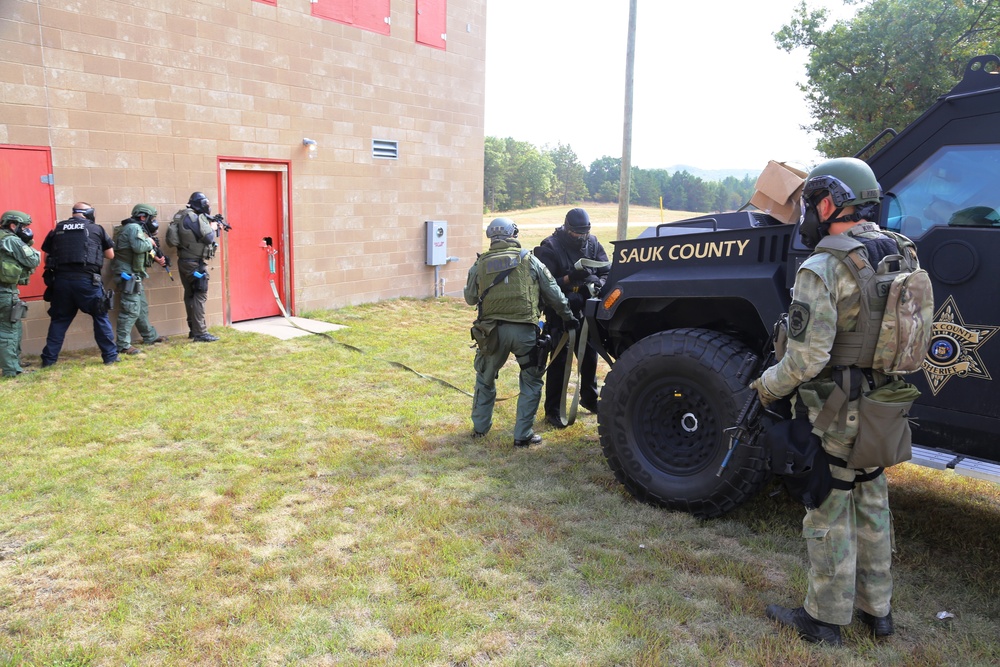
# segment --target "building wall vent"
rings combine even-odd
[[[372,139],[372,157],[386,159],[398,159],[398,141]]]

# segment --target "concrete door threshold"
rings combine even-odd
[[[289,318],[298,326],[291,325],[283,316],[270,317],[233,323],[232,328],[237,330],[268,335],[284,340],[311,335],[311,332],[318,333],[324,333],[343,328],[345,326],[305,318],[293,317]]]

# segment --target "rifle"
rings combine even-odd
[[[227,222],[221,214],[217,214],[208,218],[210,219],[208,220],[218,223],[219,225],[224,231],[229,232],[232,230],[232,226]]]
[[[764,407],[756,390],[751,390],[751,393],[739,414],[734,426],[723,430],[730,434],[730,445],[717,473],[720,477],[727,466],[736,448],[741,445],[753,445],[767,426],[762,418],[765,412],[776,418],[783,419],[781,415]],[[763,351],[764,355],[763,363],[755,353],[749,353],[737,374],[738,379],[748,378],[747,385],[762,375],[765,370],[776,363],[775,344],[780,332],[785,326],[785,315],[782,315],[775,324],[770,338]]]
[[[157,259],[162,258],[164,259],[164,263],[162,266],[167,273],[171,281],[175,281],[171,270],[171,259],[163,253],[157,236],[151,236],[150,239],[153,245],[153,249],[154,255]]]

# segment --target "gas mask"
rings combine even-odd
[[[156,236],[159,226],[156,217],[147,217],[147,219],[141,223],[143,228],[147,235],[151,237]]]
[[[564,225],[560,230],[560,241],[566,248],[579,251],[584,253],[586,252],[589,239],[589,232],[583,232],[568,228]]]
[[[805,246],[811,249],[815,248],[822,239],[829,234],[829,222],[820,222],[818,212],[813,202],[802,196],[801,205],[801,213],[799,229],[800,239]]]
[[[18,224],[14,232],[17,237],[24,243],[27,245],[33,245],[33,232],[29,227]]]
[[[75,208],[71,211],[75,214],[79,213],[83,215],[87,219],[92,222],[96,221],[95,220],[95,211],[93,207],[82,209]]]

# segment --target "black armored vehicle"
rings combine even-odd
[[[600,395],[598,417],[601,448],[616,477],[637,499],[706,517],[722,516],[755,494],[769,478],[765,453],[756,443],[734,448],[729,458],[730,432],[749,394],[747,360],[763,356],[775,321],[787,310],[796,269],[811,251],[801,243],[796,224],[783,224],[764,213],[740,211],[661,225],[634,239],[615,242],[610,276],[600,297],[589,300],[586,311],[591,339],[611,366]],[[916,242],[922,267],[929,272],[934,285],[935,311],[932,341],[921,370],[906,377],[923,392],[910,415],[915,420],[912,462],[1000,483],[1000,380],[1000,306],[1000,58],[981,55],[968,64],[962,81],[899,134],[889,129],[868,146],[883,144],[868,160],[885,193],[879,221],[884,228],[901,232]]]

